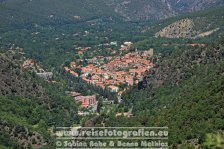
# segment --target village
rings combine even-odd
[[[152,48],[148,50],[144,51],[140,51],[136,50],[134,52],[129,51],[132,43],[130,42],[125,42],[118,51],[127,52],[123,56],[119,55],[120,56],[98,56],[87,60],[88,64],[86,66],[80,65],[75,61],[70,62],[70,66],[64,66],[65,71],[69,73],[75,77],[80,77],[84,82],[92,84],[103,89],[108,89],[112,92],[116,92],[119,98],[127,89],[140,81],[146,71],[153,67],[153,63],[149,60],[152,55],[154,51]],[[82,96],[81,94],[74,91],[69,94],[73,97],[76,101],[81,102],[81,107],[85,108],[92,107],[93,110],[96,104],[97,104],[95,95],[86,96]],[[80,51],[77,52],[80,53]],[[79,70],[79,72],[76,71]],[[83,50],[84,51],[87,49]]]
[[[84,60],[88,62],[85,66],[80,64],[78,60],[70,62],[69,66],[65,66],[64,70],[74,77],[81,78],[85,82],[96,86],[104,90],[107,89],[111,92],[113,92],[117,94],[118,99],[120,99],[121,95],[129,88],[135,84],[137,84],[141,81],[143,76],[146,71],[153,67],[153,63],[149,60],[151,56],[153,56],[154,49],[150,49],[145,51],[134,50],[136,51],[130,51],[131,46],[133,42],[125,42],[121,45],[119,51],[124,55],[106,56],[96,56],[89,59]],[[74,91],[70,91],[66,94],[71,97],[77,102],[80,103],[80,107],[84,110],[79,110],[79,115],[85,116],[90,114],[96,112],[98,103],[96,94],[85,96],[78,92]],[[22,66],[24,69],[31,68],[36,74],[38,76],[50,82],[54,82],[53,80],[49,81],[52,78],[53,74],[52,72],[47,72],[44,70],[36,63],[31,59],[26,59],[25,56]],[[90,47],[86,47],[82,49],[77,51],[77,54],[82,54],[91,48]],[[118,52],[114,50],[111,53],[116,54]],[[118,43],[114,42],[111,42],[112,45]],[[114,103],[112,102],[106,101],[106,98],[104,102]],[[19,53],[22,55],[25,53]],[[87,111],[83,109],[88,109]],[[76,71],[79,70],[79,72]]]
[[[69,62],[69,66],[64,66],[64,70],[71,75],[82,80],[87,83],[98,87],[104,90],[106,89],[112,92],[116,93],[118,102],[121,102],[121,95],[127,90],[134,85],[139,83],[143,78],[145,72],[155,65],[149,60],[154,54],[154,49],[152,48],[144,51],[140,50],[131,51],[132,42],[124,42],[118,50],[113,50],[109,48],[104,49],[111,51],[112,55],[106,56],[101,55],[90,58],[76,59],[75,61]],[[85,96],[78,92],[73,90],[74,91],[66,91],[66,94],[74,99],[74,101],[78,103],[80,107],[77,115],[83,116],[87,116],[94,113],[99,114],[97,111],[99,103],[99,95],[94,94],[90,94]],[[57,81],[52,80],[53,72],[48,72],[43,69],[36,63],[32,59],[28,59],[23,56],[22,64],[22,68],[27,69],[32,69],[36,75],[42,78],[51,83],[55,83]],[[81,48],[79,47],[77,51],[77,55],[83,55],[91,50],[91,47],[87,47]],[[123,115],[127,117],[133,116],[131,113],[132,109],[127,109],[129,110],[121,113],[117,112],[116,116],[120,116]],[[111,101],[106,98],[103,98],[104,109],[108,104],[111,108],[115,101]],[[189,46],[206,46],[203,44],[189,44]],[[109,44],[105,44],[113,46],[117,45],[117,42],[112,42]],[[25,52],[19,52],[20,55],[25,55]]]
[[[104,90],[107,89],[111,92],[117,93],[118,102],[122,101],[121,96],[126,90],[134,85],[139,83],[142,79],[145,72],[154,66],[150,59],[154,54],[154,49],[150,48],[150,49],[144,51],[140,50],[130,51],[133,42],[124,42],[118,50],[113,50],[109,47],[104,50],[110,50],[112,55],[108,56],[95,56],[92,58],[88,58],[80,59],[70,62],[69,66],[65,66],[64,70],[73,76],[79,78],[85,82],[96,86]],[[80,108],[77,115],[84,116],[89,115],[93,113],[97,113],[98,103],[98,98],[96,94],[85,96],[78,92],[74,91],[70,91],[66,94],[73,98],[75,102],[79,103]],[[50,79],[54,76],[52,72],[48,72],[43,69],[36,63],[32,59],[28,59],[23,57],[22,64],[22,68],[27,69],[32,69],[36,74],[38,76],[48,81],[49,82],[54,83],[55,81]],[[77,55],[84,55],[85,52],[90,52],[87,50],[91,50],[91,47],[86,47],[82,48],[80,46],[77,50]],[[128,117],[131,116],[131,109],[125,113],[117,113],[116,116],[124,115]],[[114,101],[109,101],[106,97],[103,101],[105,105],[114,103]],[[117,46],[117,42],[113,42],[103,45]],[[204,47],[204,44],[189,44],[189,46],[200,46]],[[23,56],[26,53],[20,51],[19,54]],[[82,64],[83,61],[87,62],[87,64]],[[163,46],[167,46],[165,43]]]

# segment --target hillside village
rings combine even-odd
[[[154,49],[150,49],[145,51],[140,51],[136,50],[133,52],[129,51],[131,47],[132,43],[130,42],[125,42],[118,51],[125,52],[122,57],[122,55],[116,56],[96,56],[90,59],[84,59],[88,62],[85,66],[79,63],[79,61],[72,61],[69,66],[64,66],[64,70],[72,75],[72,76],[80,78],[87,83],[93,84],[102,89],[108,89],[112,92],[116,92],[118,96],[121,96],[123,92],[133,85],[138,83],[142,78],[144,73],[148,70],[153,67],[153,63],[148,59],[153,55]],[[81,102],[81,107],[86,108],[95,107],[97,103],[95,95],[87,96],[83,96],[79,93],[74,91],[68,94],[73,97],[76,101]],[[85,48],[82,50],[78,51],[78,53],[85,51],[90,48]],[[95,109],[97,108],[92,108]]]
[[[132,42],[124,42],[118,50],[112,51],[116,56],[96,56],[92,58],[84,58],[84,60],[78,60],[70,62],[69,66],[65,66],[64,70],[69,73],[73,76],[81,79],[85,82],[96,86],[104,90],[107,89],[112,92],[114,92],[120,97],[127,89],[135,84],[137,84],[141,81],[143,76],[146,71],[153,67],[153,63],[149,60],[151,56],[153,56],[154,49],[150,49],[145,51],[134,50],[136,51],[130,51]],[[72,97],[75,101],[80,103],[80,108],[88,109],[93,112],[96,112],[98,103],[97,98],[95,94],[84,96],[80,93],[75,91],[71,91],[67,94]],[[26,69],[30,68],[40,77],[48,81],[52,78],[53,74],[52,72],[47,72],[31,59],[24,58],[22,65],[23,68]],[[77,54],[83,54],[92,48],[89,47],[82,48],[84,49],[77,50]],[[83,110],[79,111],[79,115],[87,115]],[[84,61],[88,63],[84,65],[83,63],[79,63]],[[119,50],[121,54],[119,55],[116,54]],[[112,42],[109,44],[117,44],[116,42]]]
[[[47,72],[36,63],[31,59],[27,59],[24,57],[26,60],[23,62],[22,67],[22,68],[27,69],[29,68],[33,70],[36,74],[38,76],[46,80],[48,80],[52,78],[53,77],[53,73],[51,72]]]
[[[81,79],[85,82],[93,85],[105,90],[105,89],[116,93],[118,96],[119,102],[122,94],[129,88],[135,84],[138,84],[142,79],[145,72],[155,65],[150,61],[150,57],[154,55],[154,49],[149,49],[144,51],[135,49],[135,51],[131,50],[133,43],[129,41],[123,42],[119,48],[117,40],[111,42],[97,45],[93,51],[92,47],[80,47],[78,46],[74,49],[80,59],[76,59],[64,67],[64,70],[69,73],[73,76]],[[97,98],[99,97],[95,94],[90,94],[87,96],[85,96],[80,93],[76,91],[71,91],[67,94],[72,97],[76,102],[80,103],[80,107],[84,109],[88,109],[93,112],[96,112],[98,103]],[[40,77],[48,80],[52,78],[53,74],[52,72],[47,72],[39,66],[31,59],[26,59],[23,64],[23,68],[29,68],[33,69],[36,74]],[[189,46],[193,47],[197,46],[201,47],[205,47],[205,44],[182,44],[185,46]],[[89,115],[85,111],[80,110],[78,115]],[[191,24],[193,27],[193,22],[190,20],[185,20],[182,22]],[[22,51],[18,52],[22,55],[26,54]],[[169,44],[162,44],[162,46],[166,46]],[[106,53],[101,53],[102,51],[106,51]],[[175,45],[180,45],[179,43]],[[181,22],[178,24],[181,25]],[[85,55],[88,54],[88,56]]]
[[[119,99],[124,92],[129,88],[135,84],[138,84],[142,80],[144,73],[155,65],[150,61],[150,57],[154,55],[154,49],[144,50],[146,51],[139,50],[131,51],[132,42],[124,42],[119,49],[115,50],[110,48],[105,49],[110,51],[112,55],[108,56],[95,56],[91,58],[76,59],[76,60],[69,63],[69,65],[64,67],[64,70],[74,77],[81,78],[85,82],[96,86],[104,90],[106,89],[117,94]],[[85,96],[78,92],[74,91],[68,92],[68,96],[72,97],[77,103],[80,103],[80,109],[78,115],[84,116],[97,112],[98,102],[96,94],[92,94]],[[25,69],[31,68],[38,76],[46,80],[52,79],[53,73],[51,72],[47,72],[31,59],[24,58],[22,66]],[[77,55],[83,55],[91,50],[91,47],[87,47],[81,48],[80,46],[77,50]],[[186,46],[196,47],[194,46],[204,47],[206,44],[190,44]],[[117,42],[111,42],[110,44],[106,44],[106,46],[110,45],[111,46],[116,45],[117,47]],[[18,52],[20,55],[24,55],[25,53]],[[162,46],[166,46],[165,44]],[[106,98],[104,102],[107,100]],[[84,109],[88,109],[87,111]]]

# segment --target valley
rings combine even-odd
[[[210,148],[214,146],[223,146],[223,132],[224,112],[223,108],[224,62],[224,16],[223,1],[217,0],[192,1],[154,0],[149,2],[144,0],[76,0],[56,1],[44,0],[17,0],[1,0],[0,6],[0,65],[0,148],[6,149],[17,148],[33,148],[52,149],[56,147],[56,127],[73,127],[79,129],[90,127],[163,127],[169,127],[169,137],[168,142],[169,148]],[[120,146],[132,145],[124,143],[120,142]],[[97,148],[97,143],[91,146]],[[145,142],[145,146],[150,145]]]

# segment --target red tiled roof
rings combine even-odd
[[[81,107],[87,108],[88,107],[91,105],[95,105],[96,103],[96,95],[91,95],[93,96],[81,96],[75,97],[75,100],[79,102],[81,102]]]
[[[70,92],[70,94],[69,95],[73,97],[76,97],[81,95],[81,93],[75,92]]]
[[[74,76],[78,77],[79,76],[78,73],[74,72],[75,71],[70,71],[70,75],[71,74]]]

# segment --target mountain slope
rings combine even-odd
[[[177,40],[177,38],[182,38],[194,39],[192,42],[197,42],[195,39],[205,39],[207,38],[202,38],[200,37],[205,37],[215,39],[213,38],[221,36],[223,35],[224,27],[224,7],[220,7],[218,8],[213,8],[206,10],[190,13],[177,16],[163,20],[158,21],[149,25],[145,27],[142,31],[145,35],[159,37],[171,38],[175,38],[175,43]],[[212,43],[211,39],[210,40]]]
[[[0,139],[0,144],[7,147],[17,148],[28,147],[33,146],[31,147],[39,148],[43,146],[49,145],[53,146],[53,139],[51,136],[52,134],[47,130],[53,127],[62,126],[70,126],[77,122],[77,106],[73,100],[65,95],[64,95],[63,91],[58,90],[60,87],[56,84],[50,85],[45,81],[39,78],[35,75],[21,69],[20,64],[14,57],[14,54],[10,53],[5,54],[0,54],[0,104]]]
[[[185,144],[184,147],[188,144],[192,145],[191,148],[195,147],[203,141],[206,134],[224,130],[223,124],[224,120],[224,98],[223,86],[224,84],[224,44],[223,40],[218,43],[206,48],[196,48],[187,50],[161,59],[146,75],[144,80],[145,82],[142,90],[135,88],[123,95],[123,101],[120,106],[121,109],[133,106],[133,111],[134,117],[129,119],[122,117],[118,118],[117,122],[112,121],[113,118],[109,118],[107,125],[120,126],[169,126],[169,140],[171,145],[176,149],[178,144]]]
[[[122,19],[130,21],[138,21],[155,20],[168,18],[177,15],[188,12],[202,10],[213,7],[222,6],[224,5],[224,2],[221,0],[202,0],[204,1],[198,0],[193,1],[191,0],[149,0],[151,1],[143,0],[31,0],[33,1],[25,0],[2,0],[0,3],[0,12],[1,14],[0,19],[5,21],[6,25],[13,24],[18,24],[19,22],[24,24],[29,23],[51,22],[52,23],[76,22],[82,20],[86,20],[96,18],[107,18],[113,17]]]
[[[151,1],[145,0],[111,0],[111,4],[116,12],[122,15],[126,20],[133,21],[157,20],[168,18],[173,16],[178,15],[189,12],[199,11],[200,10],[204,10],[213,7],[222,6],[224,5],[224,1],[222,0],[149,0]],[[110,1],[107,2],[110,3]]]
[[[104,1],[96,0],[93,1],[89,0],[31,0],[33,1],[25,0],[7,0],[0,5],[0,10],[1,14],[0,19],[5,21],[0,24],[5,23],[5,25],[19,25],[23,24],[23,25],[36,23],[39,24],[47,24],[51,23],[55,24],[66,23],[73,23],[97,18],[101,18],[101,19],[116,15],[111,8],[106,5]]]
[[[171,17],[175,15],[175,13],[171,8],[166,0],[153,0],[149,1],[145,0],[112,0],[111,4],[110,4],[114,9],[115,13],[116,12],[125,18],[125,20],[130,21],[137,21],[154,20],[163,19]]]
[[[221,0],[168,0],[169,3],[175,12],[180,13],[190,12],[202,10],[216,6],[223,6],[224,2]]]

